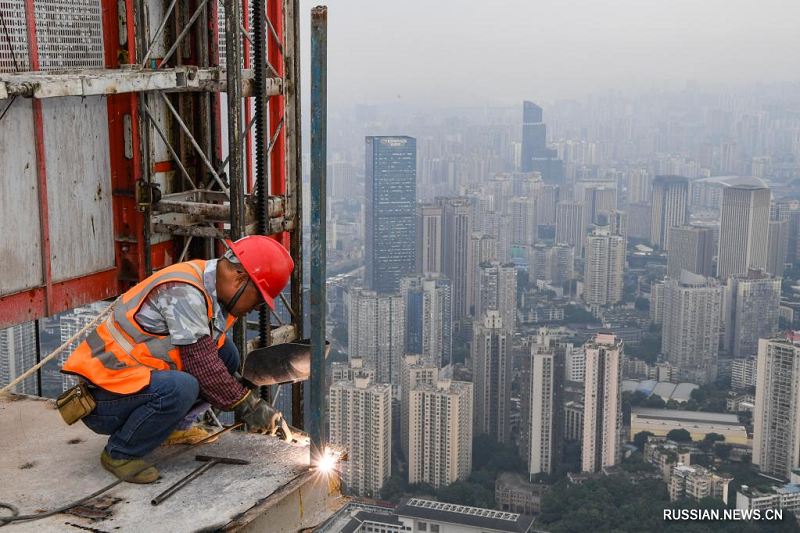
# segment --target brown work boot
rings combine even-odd
[[[101,455],[101,465],[107,470],[127,482],[141,484],[147,484],[152,483],[158,480],[160,476],[157,469],[141,459],[113,459],[104,449]],[[134,475],[131,475],[140,470],[142,470]]]
[[[216,441],[219,437],[214,436],[202,427],[194,426],[186,430],[175,430],[161,445],[170,445],[183,444],[192,445],[197,444],[212,436],[206,443],[210,443]]]

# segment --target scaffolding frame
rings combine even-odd
[[[116,296],[157,269],[191,258],[215,258],[226,248],[225,240],[256,234],[270,235],[288,248],[295,262],[288,297],[280,297],[285,314],[261,312],[258,338],[246,343],[246,321],[238,321],[234,337],[244,357],[248,348],[295,340],[303,336],[302,185],[298,0],[195,0],[190,2],[139,0],[100,0],[105,68],[70,69],[58,72],[40,71],[34,0],[25,0],[29,71],[0,74],[0,105],[19,97],[32,99],[39,167],[44,165],[41,100],[47,98],[106,95],[108,101],[116,269],[80,280],[85,284],[102,284],[103,291],[86,292],[97,299]],[[45,168],[39,168],[39,201],[44,230],[42,251],[45,285],[41,289],[41,310],[21,312],[23,298],[17,294],[0,297],[0,322],[13,323],[48,316],[69,308],[56,299],[49,264]],[[292,424],[303,428],[303,383],[292,385]],[[227,127],[227,144],[221,132]]]

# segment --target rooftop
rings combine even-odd
[[[513,513],[420,499],[416,498],[411,498],[400,503],[395,512],[396,515],[465,525],[492,530],[513,533],[525,533],[529,530],[534,521],[533,517]]]
[[[83,505],[42,520],[9,524],[3,531],[76,530],[150,532],[156,523],[164,530],[177,532],[224,528],[234,530],[247,527],[262,531],[289,531],[316,526],[331,514],[331,507],[341,498],[335,484],[330,486],[331,480],[309,470],[309,450],[307,445],[291,444],[263,435],[229,432],[216,442],[204,445],[159,465],[162,479],[151,485],[121,484]],[[0,501],[12,503],[25,515],[55,508],[87,495],[116,480],[99,465],[99,458],[107,437],[95,434],[80,423],[66,426],[55,409],[53,401],[23,396],[2,396],[0,402],[0,466]],[[245,466],[217,465],[158,506],[151,505],[151,499],[199,466],[194,456],[198,454],[244,459],[251,463]],[[149,458],[154,461],[177,450],[175,446],[158,448]]]

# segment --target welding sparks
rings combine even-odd
[[[326,474],[332,473],[335,468],[336,464],[336,459],[330,451],[326,449],[325,453],[323,455],[317,462],[316,466],[317,470],[321,473]]]

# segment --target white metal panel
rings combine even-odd
[[[17,98],[4,118],[0,127],[0,230],[3,234],[0,245],[0,296],[14,293],[43,285],[41,253],[41,242],[38,200],[38,191],[32,109],[30,100]]]
[[[27,25],[25,17],[25,0],[0,0],[0,10],[4,23],[2,36],[0,40],[0,72],[6,72],[25,71],[29,69],[29,64],[27,38]]]
[[[66,97],[42,100],[47,179],[52,278],[56,282],[115,267],[115,261],[107,102],[104,97]]]
[[[102,28],[102,8],[100,0],[35,0],[34,6],[40,70],[65,70],[77,68],[101,68],[105,67]]]

